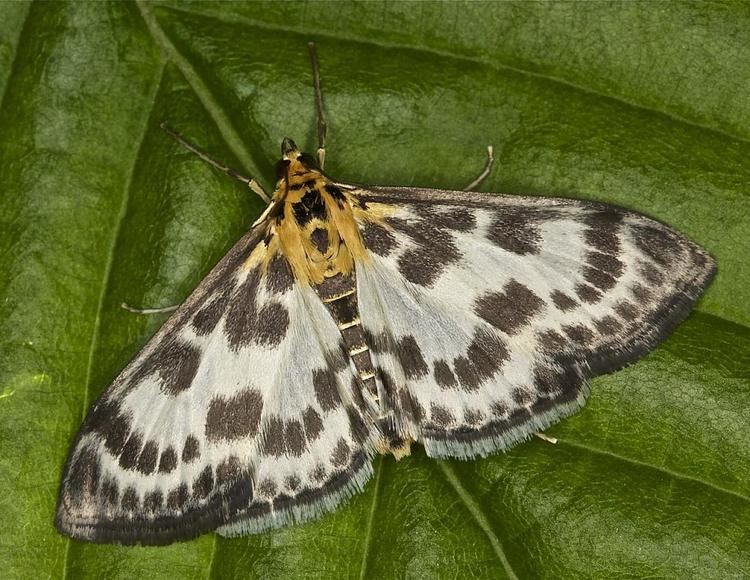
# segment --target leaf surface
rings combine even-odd
[[[4,3],[0,29],[0,367],[0,518],[0,554],[4,577],[106,578],[389,577],[446,578],[747,577],[750,573],[750,271],[750,164],[750,43],[750,12],[744,4],[534,3],[281,3],[195,2],[136,3]],[[164,548],[96,546],[65,539],[53,527],[55,497],[66,452],[88,407],[163,321],[122,311],[120,302],[153,307],[180,302],[264,208],[259,199],[177,147],[158,128],[166,120],[217,157],[271,185],[279,144],[286,134],[311,151],[316,147],[307,40],[317,41],[330,137],[327,170],[342,181],[461,188],[479,172],[487,143],[496,146],[497,164],[482,189],[597,199],[625,206],[665,221],[710,249],[721,271],[694,314],[658,350],[626,370],[595,380],[585,410],[550,430],[558,445],[532,440],[503,455],[472,462],[429,461],[421,451],[400,462],[380,457],[365,492],[320,521],[235,540],[210,535]]]

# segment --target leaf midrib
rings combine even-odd
[[[338,31],[335,36],[318,30],[314,33],[316,37],[339,41],[344,40],[348,42],[388,49],[407,50],[424,53],[459,62],[482,65],[497,71],[511,71],[518,74],[542,80],[607,100],[611,100],[628,107],[664,116],[672,121],[705,131],[750,145],[750,137],[742,135],[692,119],[678,115],[674,112],[633,101],[621,95],[609,93],[571,81],[565,78],[532,70],[514,65],[492,61],[485,58],[463,55],[422,45],[380,41],[370,38],[355,37]],[[206,11],[195,10],[179,6],[158,4],[160,9],[202,18],[208,18],[225,24],[234,25],[241,24],[272,32],[283,32],[305,37],[306,40],[311,40],[310,33],[298,27],[271,24],[238,15],[228,18],[221,14],[214,13],[210,9]]]

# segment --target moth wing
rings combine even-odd
[[[365,189],[349,186],[357,220],[370,256],[357,269],[360,318],[368,335],[376,365],[403,434],[423,443],[429,456],[468,458],[504,449],[576,411],[586,401],[586,378],[615,370],[646,354],[684,319],[713,276],[716,264],[702,248],[663,224],[639,214],[608,205],[583,201],[421,189],[376,187]]]
[[[257,227],[239,241],[131,363],[122,372],[91,409],[70,452],[59,494],[56,525],[66,535],[99,542],[163,544],[221,527],[220,531],[229,534],[254,531],[314,517],[360,489],[371,473],[372,435],[369,424],[350,403],[353,373],[338,346],[341,334],[312,289],[295,284],[285,259],[276,257],[265,272],[253,261],[265,248]]]

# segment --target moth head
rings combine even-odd
[[[300,151],[297,145],[292,139],[285,137],[282,142],[281,147],[282,159],[276,164],[277,180],[288,180],[290,176],[301,175],[314,171],[318,172],[319,168],[315,158],[308,154]]]

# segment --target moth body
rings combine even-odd
[[[583,200],[388,186],[357,186],[333,181],[289,139],[284,138],[275,191],[266,210],[115,379],[92,406],[72,446],[58,496],[56,526],[66,536],[98,542],[165,544],[215,530],[230,537],[317,518],[363,489],[373,474],[372,459],[379,453],[408,456],[412,442],[420,444],[428,457],[470,459],[506,450],[579,410],[585,404],[590,377],[618,370],[655,348],[688,314],[713,277],[717,265],[704,249],[662,222],[619,207]],[[217,162],[166,127],[176,140],[216,168],[240,180],[265,199],[269,198],[258,183]],[[318,115],[319,161],[324,159],[325,131],[316,56],[311,46]]]

